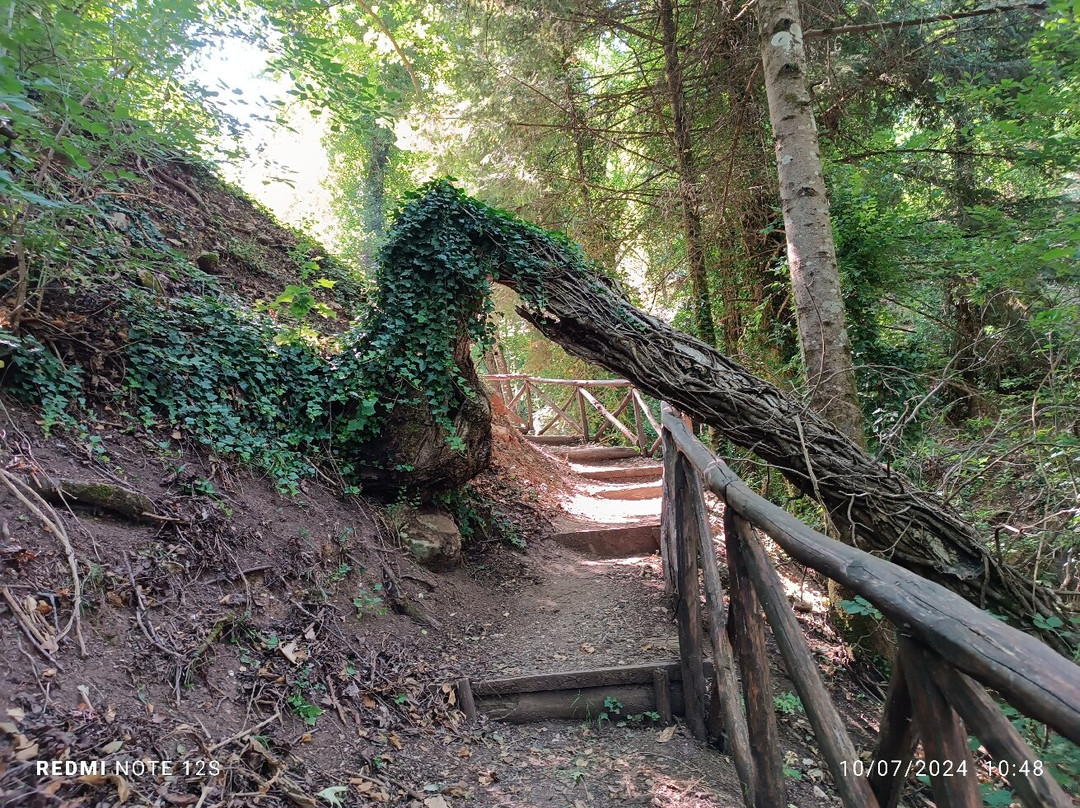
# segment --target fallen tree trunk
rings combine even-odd
[[[488,263],[495,280],[517,291],[525,302],[517,311],[538,330],[572,354],[594,362],[633,382],[637,387],[716,428],[727,440],[751,451],[778,469],[798,490],[822,503],[849,543],[887,558],[952,590],[973,603],[1038,634],[1050,645],[1065,653],[1069,646],[1057,632],[1038,627],[1035,618],[1062,614],[1060,599],[1049,589],[1031,581],[990,554],[975,529],[938,497],[918,489],[909,479],[881,464],[802,403],[698,340],[633,307],[612,279],[590,270],[575,249],[507,216],[495,232],[486,233],[477,246],[480,259]],[[509,264],[500,252],[528,250],[540,271],[520,272],[520,262]]]
[[[479,321],[489,279],[515,289],[524,301],[518,312],[542,333],[574,355],[590,360],[633,382],[640,389],[715,427],[723,436],[775,466],[798,490],[822,503],[848,543],[887,558],[1036,633],[1057,650],[1068,653],[1067,637],[1038,624],[1037,617],[1063,617],[1060,600],[1052,591],[1029,580],[988,553],[975,529],[939,498],[917,489],[910,480],[879,463],[801,402],[752,374],[714,349],[632,306],[614,281],[597,271],[577,246],[472,199],[445,181],[436,181],[401,209],[381,258],[389,277],[406,273],[438,279],[437,288],[462,289],[469,299],[480,298],[474,315]]]

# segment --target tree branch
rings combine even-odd
[[[996,6],[988,8],[895,21],[844,26],[837,26],[803,31],[803,40],[846,34],[854,34],[914,27],[940,22],[951,21],[1024,9],[1043,10],[1047,8],[1047,2],[1031,2],[1008,5]]]

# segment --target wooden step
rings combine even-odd
[[[575,720],[596,720],[601,713],[607,713],[613,723],[631,715],[660,710],[656,695],[656,673],[663,671],[670,686],[670,705],[675,716],[684,714],[684,702],[681,684],[681,669],[679,663],[660,662],[648,664],[549,674],[541,674],[483,681],[472,681],[471,686],[478,708],[492,718],[512,723],[521,723],[554,719]],[[617,715],[604,706],[606,699],[617,699],[622,705]],[[707,681],[712,677],[711,661],[702,660]],[[642,720],[642,726],[652,726],[652,721]]]
[[[559,447],[548,450],[554,455],[564,457],[571,462],[622,459],[631,458],[640,456],[639,450],[632,447],[611,447],[590,445]]]
[[[662,485],[658,483],[646,485],[631,485],[602,489],[592,495],[598,498],[616,500],[637,501],[658,498],[662,496]]]
[[[527,441],[536,445],[551,446],[572,446],[582,444],[581,436],[538,435],[524,435]]]
[[[593,529],[570,529],[551,535],[552,540],[561,545],[593,557],[602,558],[618,558],[649,554],[660,550],[660,525],[658,521],[654,523]]]
[[[662,478],[663,467],[659,465],[636,465],[632,466],[616,466],[604,468],[589,467],[572,469],[583,478],[599,482],[625,483],[643,481],[658,481]]]

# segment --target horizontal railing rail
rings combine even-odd
[[[722,726],[743,787],[746,806],[763,808],[787,804],[764,630],[769,625],[789,676],[797,689],[844,806],[893,808],[913,770],[929,775],[936,805],[975,808],[983,804],[975,761],[968,746],[967,731],[977,736],[1024,806],[1071,806],[1071,801],[983,687],[991,688],[1015,708],[1080,745],[1080,668],[1037,639],[1005,624],[947,589],[893,563],[826,537],[754,492],[700,442],[676,412],[666,403],[661,409],[664,462],[662,548],[666,584],[675,593],[688,727],[700,739],[716,734]],[[777,573],[754,531],[767,535],[791,557],[864,597],[898,628],[897,654],[872,763],[862,761],[830,696]],[[723,502],[730,607],[726,611],[704,497],[705,488]],[[698,562],[701,566],[715,674],[712,703],[707,707],[702,667]],[[912,764],[921,739],[924,758]],[[742,700],[738,696],[736,666],[741,674]]]

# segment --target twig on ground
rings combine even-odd
[[[73,581],[73,597],[74,601],[72,614],[63,630],[57,638],[57,642],[65,638],[74,626],[80,649],[81,656],[86,657],[88,654],[81,628],[81,616],[82,590],[81,581],[78,571],[78,561],[71,543],[59,515],[39,494],[4,469],[0,469],[0,481],[57,537],[65,551]]]
[[[50,645],[50,638],[45,637],[30,623],[21,607],[12,596],[9,589],[5,586],[0,588],[0,593],[7,602],[16,622],[33,646],[52,664],[60,670],[64,669],[44,646]]]
[[[124,556],[125,564],[135,600],[137,622],[141,630],[152,645],[173,659],[177,667],[174,682],[175,697],[177,706],[180,702],[180,691],[182,672],[185,668],[185,656],[171,649],[161,642],[149,621],[149,616],[144,620],[143,616],[146,609],[141,589],[136,582],[129,560]]]
[[[253,734],[258,730],[280,718],[280,710],[253,727],[244,729],[230,737],[215,744],[207,749],[207,754],[211,754],[219,749],[232,743],[246,736]]]

